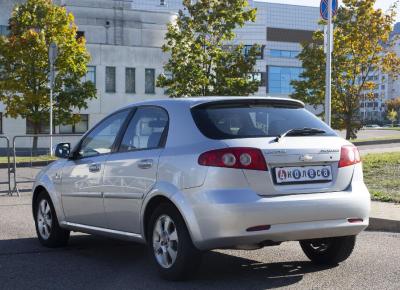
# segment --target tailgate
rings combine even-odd
[[[343,145],[348,145],[348,142],[339,137],[333,136],[311,136],[291,137],[288,136],[275,143],[274,138],[257,138],[225,140],[226,144],[230,147],[252,147],[261,149],[265,158],[269,171],[243,170],[251,188],[261,195],[266,195],[273,196],[277,195],[298,194],[339,191],[345,190],[349,185],[352,179],[354,166],[349,166],[342,168],[338,168],[338,163],[340,159],[340,150]]]

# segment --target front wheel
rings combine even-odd
[[[341,262],[347,259],[351,254],[355,246],[356,236],[346,236],[344,237],[339,237],[319,239],[307,240],[300,241],[301,248],[308,258],[314,263],[320,265],[336,265]]]
[[[53,248],[54,247],[61,247],[67,245],[70,234],[69,230],[62,229],[59,225],[54,207],[50,198],[46,192],[41,192],[35,202],[34,207],[35,226],[38,238],[41,244],[44,246]]]
[[[155,210],[150,219],[148,229],[148,242],[150,251],[160,274],[164,279],[173,281],[184,280],[194,275],[200,263],[201,257],[201,252],[194,246],[185,223],[177,209],[173,206],[169,204],[162,204]]]

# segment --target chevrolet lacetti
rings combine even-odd
[[[121,109],[111,114],[86,133],[72,150],[69,143],[58,143],[55,154],[62,159],[51,164],[38,175],[33,190],[33,212],[38,238],[45,247],[66,246],[71,231],[103,235],[147,243],[156,266],[163,277],[170,280],[185,279],[196,271],[203,251],[223,248],[251,250],[280,244],[285,241],[298,241],[306,256],[314,263],[336,265],[349,257],[354,247],[357,234],[367,227],[369,219],[370,195],[364,183],[359,152],[355,146],[341,138],[318,118],[305,109],[302,102],[290,99],[243,97],[212,97],[162,100],[137,103]]]

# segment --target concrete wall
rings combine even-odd
[[[162,12],[135,10],[131,9],[131,1],[89,0],[55,0],[57,4],[66,6],[67,10],[73,13],[79,30],[84,32],[87,43],[87,48],[91,56],[90,66],[96,66],[96,77],[97,99],[89,102],[88,109],[76,113],[89,114],[89,128],[111,112],[121,107],[136,101],[152,98],[165,98],[164,89],[156,88],[155,94],[145,94],[144,81],[146,68],[156,69],[156,77],[163,72],[163,65],[167,60],[167,56],[161,50],[166,30],[166,24],[174,19],[175,14],[167,11]],[[3,118],[3,134],[11,137],[26,133],[26,121],[22,119]],[[0,0],[0,25],[7,25],[12,10],[15,4],[24,1],[6,0]],[[116,66],[116,93],[105,93],[105,66]],[[131,67],[136,69],[136,91],[133,95],[125,93],[125,67]],[[17,147],[30,147],[32,143],[30,137],[17,140]],[[39,140],[39,147],[47,147],[49,142],[47,138],[43,138]],[[0,103],[0,112],[4,112],[4,105]],[[67,138],[59,138],[61,142]],[[0,143],[0,147],[5,146]]]

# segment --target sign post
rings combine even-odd
[[[53,136],[52,138],[53,132],[53,93],[55,78],[55,63],[57,56],[58,52],[57,50],[57,46],[54,42],[50,44],[49,49],[49,60],[50,72],[49,77],[50,97],[50,108],[49,112],[50,120],[50,131],[49,129],[50,135],[50,148],[49,146],[50,151],[50,155],[53,156]]]
[[[333,28],[332,19],[334,14],[336,14],[338,6],[338,0],[321,0],[320,7],[320,12],[322,18],[328,21],[326,32],[326,76],[325,104],[325,122],[331,127],[331,88],[332,80],[331,82],[332,61],[333,39]]]

